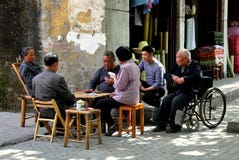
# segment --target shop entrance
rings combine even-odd
[[[156,3],[148,4],[142,4],[143,2],[137,4],[137,0],[131,1],[130,8],[130,49],[137,48],[140,41],[146,41],[150,46],[154,47],[156,52],[156,56],[160,58],[160,54],[165,54],[165,59],[161,59],[160,61],[165,61],[165,67],[167,70],[172,68],[175,64],[175,43],[176,37],[175,39],[176,21],[176,5],[175,1],[171,0],[167,0],[153,1]],[[137,53],[136,56],[140,56]],[[148,2],[148,0],[145,1]]]

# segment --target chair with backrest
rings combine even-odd
[[[53,142],[54,137],[56,132],[56,128],[60,133],[64,133],[65,127],[65,121],[61,114],[60,110],[54,99],[53,99],[50,101],[40,101],[33,98],[32,101],[37,112],[37,119],[35,131],[34,136],[34,141],[36,141],[37,137],[48,137],[50,138],[50,142]],[[47,117],[47,118],[41,115],[40,109],[52,109],[56,112],[55,113],[53,118]],[[49,133],[49,135],[41,134],[38,133],[40,123],[42,123]],[[62,128],[58,128],[57,125],[58,119],[59,121],[59,123],[64,127]],[[71,137],[73,136],[71,135],[73,134],[69,133]]]
[[[22,63],[14,63],[13,62],[12,67],[18,78],[18,79],[23,87],[25,94],[20,97],[21,103],[21,114],[20,125],[21,127],[25,127],[25,119],[27,119],[35,117],[35,114],[31,114],[27,115],[26,112],[27,107],[30,106],[28,107],[33,107],[32,101],[32,97],[30,96],[26,86],[18,70],[18,69],[21,64]]]

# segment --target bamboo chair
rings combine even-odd
[[[18,79],[23,87],[25,94],[20,97],[19,98],[21,102],[21,112],[20,125],[21,127],[25,127],[25,119],[27,119],[31,118],[36,117],[35,114],[26,114],[26,108],[29,107],[33,107],[32,101],[32,97],[31,97],[23,80],[19,73],[18,69],[21,63],[12,63],[12,65],[11,65],[14,71],[18,78]]]
[[[60,110],[54,99],[53,99],[50,101],[40,101],[33,98],[32,101],[34,105],[37,112],[37,119],[35,131],[34,136],[34,141],[36,141],[37,137],[48,137],[50,138],[50,142],[52,143],[55,136],[56,130],[60,132],[60,133],[64,133],[65,127],[65,121],[61,114]],[[45,118],[41,116],[40,108],[50,109],[54,109],[55,113],[55,114],[54,118]],[[41,122],[42,123],[43,123],[45,128],[46,128],[49,134],[50,135],[40,134],[38,133],[39,127]],[[57,121],[59,120],[63,127],[64,128],[57,128]],[[70,131],[69,136],[72,137],[73,137],[72,133]]]

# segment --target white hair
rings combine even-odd
[[[191,54],[189,50],[187,49],[183,49],[185,48],[181,49],[177,52],[180,52],[184,58],[185,57],[187,57],[190,61],[191,59]]]

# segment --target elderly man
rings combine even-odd
[[[89,83],[87,86],[87,90],[91,91],[96,90],[100,91],[101,92],[111,93],[114,92],[113,82],[114,84],[114,82],[112,78],[110,78],[109,72],[111,72],[117,75],[120,69],[120,67],[119,65],[115,63],[115,56],[113,52],[111,51],[105,51],[104,55],[103,56],[103,66],[98,69],[97,70],[94,74]],[[89,100],[87,101],[87,105],[89,106],[96,107],[96,106],[98,102],[101,98],[97,99],[93,100],[95,101]]]
[[[181,111],[182,111],[185,106],[189,103],[192,97],[194,82],[201,78],[201,71],[200,64],[196,61],[191,59],[191,55],[189,51],[186,49],[182,49],[177,52],[176,57],[176,61],[177,65],[175,69],[170,72],[165,74],[165,78],[167,81],[167,83],[171,83],[173,84],[171,89],[170,89],[168,94],[163,100],[160,111],[158,115],[158,117],[159,121],[157,126],[153,130],[153,132],[157,132],[166,130],[167,133],[172,133],[176,132],[181,131],[181,124],[179,123],[175,123],[175,118],[176,112]],[[169,126],[170,127],[166,128],[166,124],[169,119]]]
[[[102,92],[105,92],[110,93],[114,91],[113,83],[114,83],[113,79],[110,79],[110,76],[108,72],[112,72],[116,74],[116,76],[120,69],[119,65],[116,65],[115,62],[115,56],[113,52],[111,51],[106,51],[103,56],[103,66],[98,69],[93,76],[90,81],[88,85],[87,84],[87,89],[93,90],[92,91],[96,89]]]
[[[54,98],[61,112],[63,118],[64,116],[65,118],[65,109],[70,108],[68,107],[73,106],[75,99],[74,95],[70,92],[67,86],[65,79],[61,75],[57,74],[56,74],[58,67],[58,59],[57,55],[52,53],[49,53],[45,55],[44,59],[45,69],[44,71],[33,78],[32,83],[34,93],[34,97],[39,100],[46,101],[48,101]],[[54,110],[44,109],[46,110],[41,110],[41,112],[42,116],[46,117],[50,117],[54,116]]]

